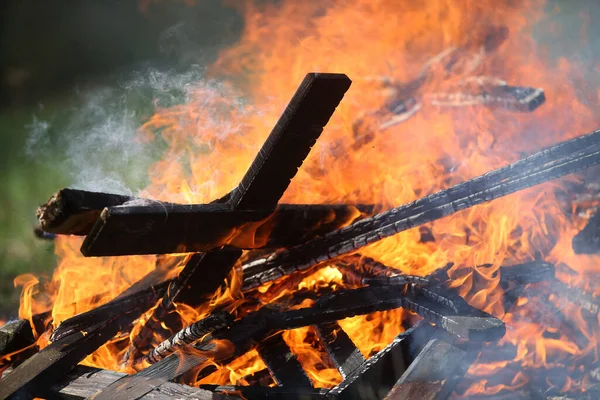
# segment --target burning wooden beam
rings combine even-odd
[[[216,312],[188,326],[166,340],[150,351],[147,357],[147,361],[151,363],[156,363],[161,359],[186,346],[200,340],[207,335],[231,325],[233,321],[233,317],[229,313],[223,312]]]
[[[284,340],[281,333],[279,333],[261,342],[257,349],[261,358],[271,373],[278,386],[301,387],[313,388],[312,383],[308,377],[294,354]]]
[[[365,362],[365,358],[346,333],[337,322],[329,322],[316,325],[316,330],[320,340],[327,352],[329,357],[344,379],[357,368]]]
[[[438,400],[447,399],[453,391],[456,384],[464,375],[478,353],[479,347],[475,344],[470,342],[470,347],[458,345],[452,341],[442,340],[443,335],[438,333],[424,346],[386,396],[384,400]]]
[[[41,391],[40,396],[56,399],[73,400],[81,400],[90,398],[98,393],[104,388],[127,374],[106,370],[82,366],[77,366],[75,369],[59,380],[50,384],[49,387]],[[147,400],[169,400],[174,398],[181,399],[206,400],[227,400],[235,398],[223,394],[219,394],[203,389],[194,388],[189,386],[170,382],[166,382],[140,399]]]
[[[572,247],[576,254],[596,254],[600,252],[600,211],[590,218],[585,226],[572,240]]]
[[[27,320],[13,320],[15,321],[10,321],[0,327],[0,357],[20,350],[35,343],[35,340],[30,322]]]
[[[86,312],[76,315],[62,322],[54,331],[51,336],[53,343],[74,333],[87,330],[100,322],[113,320],[122,315],[132,313],[137,311],[142,313],[148,310],[166,291],[172,281],[166,281],[156,285],[152,285],[137,292],[118,297],[103,305]]]
[[[240,249],[277,248],[301,243],[345,226],[372,213],[374,207],[370,205],[279,205],[273,213],[269,210],[233,210],[228,204],[220,203],[201,205],[188,205],[157,203],[129,204],[105,209],[83,243],[81,250],[85,256],[104,256],[175,253],[209,251],[225,245]]]
[[[92,192],[65,188],[56,193],[43,205],[38,208],[37,213],[40,227],[43,231],[53,233],[66,233],[80,235],[85,235],[97,219],[104,208],[116,206],[123,204],[133,199],[131,196],[103,193]]]
[[[298,270],[305,270],[320,263],[355,251],[362,247],[405,230],[439,219],[465,209],[577,171],[600,163],[600,130],[553,146],[514,163],[410,203],[362,220],[324,236],[247,263],[243,267],[245,276],[244,281],[244,288],[256,287]]]
[[[252,210],[262,209],[272,212],[280,198],[332,115],[351,83],[349,78],[342,74],[331,74],[311,73],[306,76],[261,149],[238,187],[217,202],[227,202],[233,210],[247,209]],[[135,358],[138,352],[148,347],[148,343],[159,324],[173,308],[175,302],[182,302],[194,306],[202,302],[207,294],[213,293],[225,278],[237,260],[241,255],[241,251],[221,249],[193,256],[170,287],[151,317],[133,341],[124,358]],[[205,274],[209,269],[212,274]]]

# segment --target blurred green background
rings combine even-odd
[[[184,74],[186,80],[191,79],[215,58],[219,49],[237,40],[243,26],[242,17],[219,0],[197,1],[194,6],[175,0],[156,1],[143,13],[137,0],[58,0],[47,2],[28,0],[5,0],[0,5],[0,319],[16,316],[19,292],[13,287],[14,276],[26,272],[50,274],[55,264],[52,242],[38,239],[33,234],[36,208],[59,188],[77,184],[73,172],[84,163],[97,166],[96,175],[102,174],[133,190],[144,186],[146,167],[157,154],[157,149],[135,145],[125,161],[121,151],[109,151],[126,146],[130,132],[111,133],[110,117],[127,119],[131,132],[137,124],[151,113],[156,95],[154,90],[159,83],[146,73],[150,68],[170,74]],[[594,64],[600,54],[600,47],[593,42],[600,32],[600,26],[594,22],[600,19],[600,2],[596,0],[551,0],[548,5],[549,17],[537,26],[536,33],[540,47],[549,49],[552,55],[580,61],[588,69],[577,85],[597,88],[598,74]],[[185,94],[181,86],[174,85],[161,93],[163,104],[183,101]],[[112,136],[108,151],[78,153],[82,148],[102,145],[103,135]],[[580,33],[584,19],[589,21],[588,41],[582,40]],[[161,73],[155,73],[154,78],[161,79]]]

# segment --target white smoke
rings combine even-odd
[[[29,127],[29,136],[26,143],[26,153],[31,157],[47,163],[49,168],[59,169],[72,188],[134,195],[148,184],[148,167],[159,158],[166,145],[159,137],[151,141],[140,141],[139,127],[158,107],[165,108],[190,101],[198,85],[206,86],[207,82],[202,79],[202,68],[194,67],[184,72],[149,70],[128,77],[114,87],[104,87],[81,90],[75,95],[76,105],[45,120],[35,117]]]

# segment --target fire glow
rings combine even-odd
[[[245,27],[240,42],[225,50],[208,70],[209,84],[199,86],[188,103],[157,111],[140,129],[140,140],[155,140],[159,134],[170,145],[163,158],[148,171],[152,182],[139,196],[170,202],[205,204],[228,193],[239,182],[296,87],[308,70],[341,71],[353,78],[353,85],[283,197],[281,203],[316,204],[376,204],[379,211],[388,209],[501,167],[541,148],[598,128],[600,120],[577,96],[569,80],[580,71],[563,59],[551,62],[536,51],[531,29],[544,15],[543,1],[450,1],[406,2],[360,0],[332,2],[328,7],[292,0],[261,7],[244,2]],[[560,196],[568,182],[579,178],[571,176],[460,212],[427,225],[435,241],[423,241],[420,229],[406,231],[363,248],[361,253],[408,274],[424,276],[453,261],[450,277],[471,305],[500,318],[509,326],[498,346],[517,349],[508,359],[475,362],[466,377],[472,383],[459,394],[494,393],[526,387],[530,377],[522,371],[561,369],[571,372],[597,361],[599,326],[592,326],[578,307],[562,308],[568,324],[587,340],[577,341],[564,330],[537,321],[538,299],[522,298],[515,309],[506,314],[502,301],[503,292],[494,273],[500,266],[541,259],[557,265],[557,277],[569,285],[596,294],[600,291],[593,277],[600,265],[598,257],[574,254],[571,241],[585,224],[585,218],[565,212]],[[50,309],[53,327],[72,316],[108,302],[156,267],[157,256],[85,258],[80,254],[81,238],[60,235],[56,240],[58,265],[52,279],[44,281],[30,275],[19,276],[14,283],[23,288],[19,317],[27,318]],[[546,103],[530,114],[479,106],[452,108],[437,107],[425,99],[430,93],[439,93],[473,76],[488,76],[519,86],[545,89]],[[407,312],[401,309],[350,318],[338,322],[366,358],[386,346],[402,331]],[[328,367],[315,343],[312,327],[286,331],[283,336],[316,387],[330,387],[342,380],[335,369]],[[223,304],[232,312],[246,301],[241,290],[241,273],[237,268],[212,300],[196,310],[182,304],[176,307],[185,327]],[[262,303],[273,302],[293,290],[343,287],[341,271],[332,263],[303,278],[296,287],[280,289],[275,281],[258,289]],[[421,75],[425,64],[431,67],[415,96],[420,106],[396,124],[384,125],[395,116],[377,113],[394,94],[394,84],[412,82]],[[149,312],[137,322],[129,337],[117,337],[86,358],[83,364],[131,373],[135,370],[121,362],[129,343],[149,316]],[[266,367],[254,350],[194,384],[245,384],[244,378]],[[548,378],[548,386],[563,391],[585,391],[590,382],[573,377]],[[177,276],[188,256],[170,255],[174,262],[169,276]],[[458,49],[451,68],[434,57]],[[372,137],[365,137],[357,127],[357,122],[368,124]],[[502,31],[507,35],[491,46],[486,40]],[[37,339],[41,348],[49,341],[47,332]]]

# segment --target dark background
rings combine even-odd
[[[59,121],[72,118],[85,94],[102,87],[119,88],[122,82],[132,78],[130,73],[154,68],[175,73],[185,71],[194,65],[208,65],[217,55],[220,48],[236,41],[243,26],[242,17],[233,9],[226,7],[218,0],[198,1],[193,5],[175,0],[155,1],[143,12],[138,1],[80,0],[35,1],[31,0],[4,0],[0,6],[0,319],[14,316],[18,306],[18,291],[13,288],[13,277],[24,272],[51,273],[55,263],[52,244],[36,238],[33,234],[36,207],[59,188],[73,184],[71,173],[63,167],[70,164],[64,158],[73,156],[63,150],[70,136],[79,141],[86,134],[85,127],[74,127]],[[586,74],[579,78],[578,85],[597,87],[598,75],[594,62],[599,59],[600,46],[595,42],[600,33],[600,2],[596,0],[551,0],[548,5],[548,18],[536,25],[536,37],[540,46],[548,49],[552,55],[579,61],[586,66]],[[32,152],[28,146],[37,121],[53,120],[52,129],[41,130],[42,139]],[[138,96],[139,109],[143,111],[153,96]],[[582,40],[580,33],[585,20],[589,21],[588,40]]]

